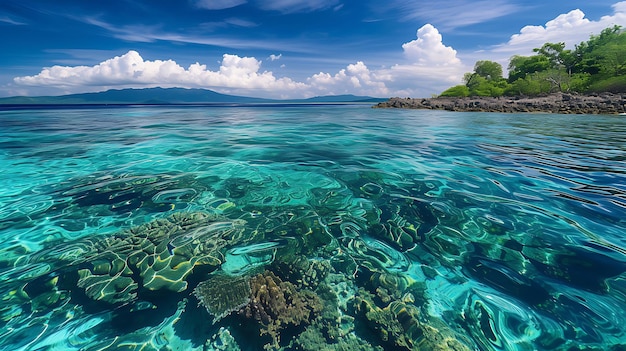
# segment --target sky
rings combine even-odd
[[[17,96],[59,95],[127,88],[164,87],[204,88],[227,94],[282,99],[345,94],[364,95],[378,97],[429,97],[462,82],[463,73],[472,71],[476,60],[490,60],[502,63],[505,72],[511,55],[533,55],[532,49],[549,42],[565,42],[568,49],[613,25],[626,26],[626,1],[604,0],[385,0],[118,0],[96,1],[74,0],[0,0],[0,97]]]

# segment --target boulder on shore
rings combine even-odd
[[[626,113],[626,94],[616,94],[606,93],[587,95],[582,95],[571,93],[556,93],[550,95],[534,97],[447,97],[425,98],[405,98],[393,97],[372,107],[379,108],[431,109],[438,110],[477,112],[496,112],[511,113],[534,112],[569,114],[617,114]]]

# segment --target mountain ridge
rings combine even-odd
[[[0,105],[75,105],[134,104],[156,105],[161,104],[183,104],[254,103],[338,103],[343,102],[347,103],[364,102],[373,103],[385,101],[387,99],[364,96],[357,96],[349,94],[341,95],[318,96],[306,99],[288,99],[284,100],[259,98],[222,94],[208,89],[168,88],[154,87],[156,88],[126,89],[112,89],[101,92],[83,93],[54,96],[19,96],[0,98]]]

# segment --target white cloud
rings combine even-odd
[[[402,45],[405,55],[411,60],[416,63],[424,65],[456,65],[461,62],[456,56],[457,52],[452,48],[444,45],[442,41],[442,36],[436,28],[430,24],[426,24],[417,30],[417,39],[409,42]]]
[[[595,34],[599,34],[603,29],[616,25],[626,26],[626,0],[613,5],[614,14],[601,17],[598,21],[593,21],[586,18],[584,12],[579,9],[573,10],[565,14],[562,14],[549,21],[544,25],[531,25],[523,27],[519,33],[512,35],[508,42],[497,46],[492,50],[495,53],[503,53],[525,55],[532,55],[532,49],[540,47],[547,42],[565,42],[567,47],[572,48],[581,42],[588,40],[590,35]]]
[[[439,93],[449,87],[460,83],[463,75],[470,68],[465,66],[457,56],[456,50],[442,43],[443,38],[437,29],[430,24],[426,24],[417,31],[417,38],[402,45],[407,62],[394,65],[389,69],[384,71],[392,82],[388,85],[397,95],[412,96],[428,96]]]
[[[31,92],[43,89],[59,93],[71,93],[131,87],[172,87],[205,88],[225,93],[275,98],[295,98],[319,95],[346,94],[381,96],[405,96],[422,97],[436,94],[453,85],[460,84],[463,74],[472,70],[473,63],[480,59],[494,60],[506,66],[508,58],[514,54],[532,54],[532,49],[546,42],[564,41],[571,47],[608,27],[615,25],[626,26],[626,1],[613,4],[613,14],[594,20],[587,19],[582,11],[577,9],[560,15],[540,26],[527,26],[511,37],[508,42],[480,52],[459,53],[453,48],[444,44],[444,39],[435,25],[427,24],[418,29],[415,38],[402,45],[403,57],[389,60],[385,66],[374,68],[369,67],[362,61],[350,64],[334,73],[321,72],[299,80],[276,76],[273,72],[262,69],[262,61],[255,58],[224,54],[217,70],[210,70],[205,64],[195,63],[186,68],[171,60],[144,60],[136,50],[107,60],[93,66],[56,66],[45,68],[35,75],[14,78],[12,89]],[[288,4],[293,8],[309,9],[322,7],[329,8],[335,1],[318,0],[311,2],[296,0],[281,0],[275,3],[285,11]],[[157,35],[152,32],[144,40],[161,40],[184,41],[189,40],[175,35]],[[270,54],[266,60],[273,61],[281,59],[283,54]],[[120,35],[131,33],[124,30]],[[97,25],[108,26],[102,23],[93,23]]]
[[[25,23],[17,21],[7,16],[2,16],[4,17],[0,17],[0,22],[12,25],[25,25]]]
[[[447,30],[461,27],[485,22],[514,13],[519,10],[519,6],[514,4],[509,0],[448,0],[443,6],[441,1],[437,0],[407,1],[405,0],[395,0],[388,5],[390,11],[402,14],[403,20],[414,20],[418,19],[437,24],[438,26]]]
[[[167,87],[205,88],[224,93],[276,98],[292,98],[342,94],[381,96],[399,95],[424,96],[439,92],[453,84],[458,83],[466,69],[458,58],[454,49],[444,45],[437,29],[431,25],[425,25],[417,31],[417,38],[402,45],[405,60],[388,68],[370,69],[362,60],[348,65],[334,74],[321,72],[299,81],[286,77],[277,77],[270,71],[263,71],[261,61],[255,58],[224,54],[218,70],[209,70],[206,65],[195,63],[186,68],[171,60],[144,60],[138,52],[134,51],[104,61],[94,66],[64,66],[58,65],[44,69],[36,75],[13,78],[16,87],[30,87],[34,90],[47,88],[63,94],[103,90],[114,88]],[[282,58],[281,54],[271,54],[268,60],[273,61]]]
[[[235,27],[250,28],[258,26],[258,24],[243,18],[232,17],[230,18],[225,18],[218,21],[213,21],[200,23],[197,27],[193,29],[194,31],[199,29],[201,33],[208,31],[213,32],[217,30],[231,27]],[[107,29],[111,30],[110,28]]]
[[[288,50],[292,52],[311,53],[316,51],[307,45],[292,41],[272,40],[258,40],[241,37],[222,36],[193,34],[184,31],[178,32],[166,32],[162,30],[157,26],[134,25],[130,26],[121,26],[106,22],[96,18],[88,17],[75,18],[75,20],[90,24],[106,30],[114,37],[120,39],[131,42],[149,42],[164,41],[178,43],[186,43],[215,46],[239,49]],[[252,22],[230,18],[217,22],[208,22],[201,25],[204,28],[210,30],[215,27],[226,25],[233,25],[243,27],[252,27],[257,25]]]
[[[310,12],[324,10],[334,7],[340,2],[337,0],[257,0],[259,7],[265,10],[279,11],[283,13],[287,13]]]
[[[626,1],[621,1],[623,2],[619,2],[613,5],[612,6],[614,10],[615,13],[625,13],[626,11]]]
[[[358,91],[365,95],[378,96],[406,96],[423,97],[439,93],[449,87],[460,83],[463,75],[470,67],[466,67],[457,56],[457,52],[453,48],[444,45],[442,36],[434,26],[427,24],[417,30],[417,38],[402,45],[404,52],[405,62],[393,65],[389,68],[370,69],[361,61],[347,66],[334,75],[321,72],[307,79],[307,82],[315,92],[326,91],[336,94],[354,93],[354,91]]]
[[[351,64],[334,75],[321,72],[306,79],[310,90],[316,95],[327,95],[352,94],[378,96],[387,96],[389,91],[384,82],[390,78],[376,71],[370,71],[368,67],[360,61],[355,64]]]
[[[231,25],[239,27],[246,27],[248,28],[257,26],[257,23],[245,19],[239,18],[227,18],[223,20],[225,24]]]
[[[202,8],[210,10],[218,10],[230,8],[238,6],[243,4],[247,2],[246,0],[199,0],[195,2],[196,6]]]
[[[234,55],[224,54],[219,70],[215,71],[208,70],[206,65],[195,63],[191,65],[186,69],[172,60],[144,60],[137,51],[130,51],[126,54],[109,59],[94,66],[56,66],[45,68],[37,75],[14,78],[14,83],[23,86],[40,87],[45,86],[58,88],[66,93],[72,93],[113,88],[140,87],[171,87],[208,88],[220,91],[229,91],[236,89],[242,92],[256,92],[258,96],[265,95],[273,91],[286,92],[303,90],[304,85],[287,78],[278,78],[268,71],[260,72],[261,62],[252,57],[241,57]]]
[[[224,54],[219,69],[215,71],[209,70],[206,65],[195,63],[186,68],[181,66],[172,60],[144,60],[137,51],[130,51],[123,55],[112,58],[93,66],[56,66],[45,68],[37,75],[13,78],[16,86],[39,88],[48,87],[64,94],[103,90],[114,88],[167,87],[205,88],[220,92],[263,97],[284,98],[310,97],[317,95],[346,94],[352,93],[364,95],[385,96],[389,93],[382,78],[378,73],[370,71],[362,61],[349,65],[334,75],[327,73],[320,73],[306,79],[306,82],[298,82],[286,77],[278,78],[270,71],[261,71],[262,62],[252,57],[240,57],[236,55]]]
[[[277,55],[273,54],[272,53],[269,57],[270,61],[274,61],[279,60],[282,56],[282,54]]]

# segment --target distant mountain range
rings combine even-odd
[[[366,96],[342,95],[322,96],[305,99],[278,100],[238,96],[221,94],[211,90],[203,89],[168,88],[146,88],[144,89],[133,89],[111,90],[101,92],[76,94],[57,96],[45,96],[29,97],[21,96],[0,98],[0,105],[75,105],[92,104],[96,105],[113,104],[208,104],[233,103],[237,104],[272,103],[353,103],[357,102],[374,103],[388,100]]]

